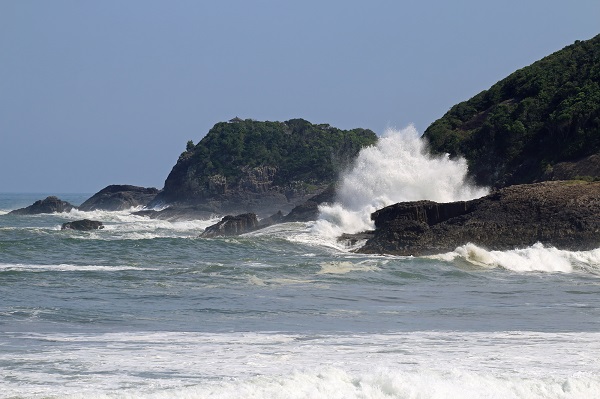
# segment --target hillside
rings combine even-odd
[[[586,41],[579,41],[532,64],[519,70],[467,101],[455,105],[441,118],[433,123],[424,133],[429,142],[433,152],[465,157],[468,161],[470,174],[478,184],[498,187],[544,180],[582,177],[591,180],[600,178],[600,158],[594,155],[600,153],[600,35]]]
[[[353,159],[361,148],[376,143],[377,137],[374,132],[364,129],[342,130],[323,124],[316,125],[301,119],[294,119],[284,122],[261,122],[248,119],[236,119],[229,122],[217,123],[198,144],[188,143],[187,149],[179,158],[165,182],[164,190],[157,196],[152,205],[169,204],[204,206],[206,210],[219,213],[246,211],[260,212],[265,209],[289,211],[292,207],[314,195],[336,180],[337,176]]]

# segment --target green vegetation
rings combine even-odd
[[[583,157],[600,151],[600,34],[590,40],[577,42],[529,66],[519,70],[467,101],[457,104],[425,131],[424,136],[429,140],[432,151],[439,153],[448,153],[452,156],[463,156],[468,160],[470,173],[479,184],[501,186],[511,184],[532,182],[541,178],[545,170],[558,162],[578,160]]]
[[[333,182],[341,170],[351,162],[362,147],[374,144],[378,138],[374,132],[365,129],[341,130],[325,124],[315,125],[301,119],[293,119],[286,122],[261,122],[248,119],[217,123],[196,146],[190,141],[165,183],[165,196],[169,197],[170,192],[179,198],[183,196],[204,196],[210,181],[209,177],[217,175],[224,176],[229,188],[235,187],[242,177],[247,176],[248,170],[253,168],[268,167],[275,171],[272,184],[281,186],[292,183],[308,187],[315,187]]]

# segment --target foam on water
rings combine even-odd
[[[1,397],[130,398],[364,398],[591,398],[600,395],[600,362],[596,355],[600,349],[599,333],[558,333],[512,332],[477,333],[461,332],[427,332],[380,334],[299,335],[276,333],[240,333],[146,332],[90,334],[40,334],[3,332],[0,338],[9,335],[32,349],[19,353],[19,363],[15,365],[6,353],[0,351],[0,367],[5,375]]]
[[[498,267],[517,272],[556,272],[569,273],[576,269],[583,270],[590,273],[600,274],[600,248],[589,251],[570,251],[562,250],[552,247],[546,247],[540,243],[527,248],[504,251],[489,251],[470,243],[459,247],[454,252],[428,257],[434,259],[458,262],[464,262],[481,267],[488,268]]]
[[[467,164],[463,159],[451,160],[447,156],[436,157],[429,154],[425,143],[412,125],[402,130],[388,129],[375,145],[362,150],[359,154],[352,169],[342,176],[337,192],[336,204],[320,206],[320,220],[313,226],[313,232],[323,237],[336,237],[343,233],[352,233],[372,229],[371,213],[378,209],[398,202],[420,200],[426,199],[441,202],[447,202],[477,198],[488,194],[488,189],[473,187],[467,180]]]
[[[151,219],[147,217],[131,214],[137,209],[133,208],[129,210],[117,211],[93,211],[87,212],[76,210],[62,214],[66,218],[70,220],[87,219],[97,220],[104,223],[104,228],[100,230],[90,232],[86,234],[79,234],[75,233],[74,238],[88,240],[112,240],[116,239],[131,240],[140,240],[169,237],[172,238],[186,238],[195,237],[207,227],[217,222],[218,218],[204,220],[172,221],[156,219]],[[56,225],[56,229],[60,229],[60,225]]]
[[[119,271],[127,271],[132,270],[136,271],[151,270],[156,270],[151,268],[124,266],[112,266],[90,265],[73,265],[69,264],[47,265],[14,264],[0,264],[0,272],[18,271],[23,272],[69,272],[92,271],[114,272]]]

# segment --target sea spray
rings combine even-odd
[[[313,231],[322,236],[336,237],[343,233],[352,233],[372,229],[371,213],[380,208],[399,202],[421,200],[431,200],[439,202],[449,202],[477,198],[487,194],[489,190],[470,185],[467,178],[467,165],[464,159],[451,159],[447,156],[433,156],[428,151],[426,144],[413,125],[401,130],[388,129],[375,145],[364,149],[360,152],[352,168],[341,178],[337,192],[336,203],[320,206],[320,218],[313,227]]]

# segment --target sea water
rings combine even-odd
[[[544,398],[600,398],[600,250],[573,252],[538,245],[507,251],[489,251],[468,243],[449,253],[430,257],[362,256],[334,239],[340,231],[356,231],[371,226],[367,215],[372,209],[402,200],[426,199],[449,201],[485,195],[486,190],[467,184],[465,162],[429,157],[413,128],[398,132],[389,132],[376,146],[362,152],[353,168],[342,175],[337,204],[322,207],[320,221],[282,224],[238,237],[200,239],[199,232],[217,220],[177,222],[155,220],[133,215],[131,210],[116,212],[95,211],[25,216],[8,215],[9,210],[29,205],[49,194],[0,194],[0,398]],[[61,223],[84,218],[103,221],[105,229],[91,232],[60,231]],[[57,194],[63,199],[78,205],[91,195]]]

